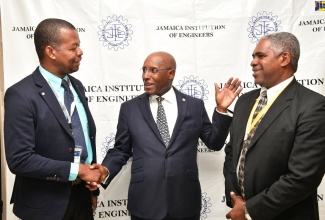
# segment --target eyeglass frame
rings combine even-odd
[[[140,67],[140,72],[141,70],[142,74],[144,74],[148,72],[152,74],[156,74],[160,71],[165,70],[171,71],[169,70],[175,70],[172,68],[164,68],[160,69],[155,67],[151,67],[147,68],[148,67],[142,67],[141,69]],[[153,71],[154,70],[156,71]]]

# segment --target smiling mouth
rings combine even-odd
[[[145,87],[148,88],[152,87],[154,85],[152,84],[144,84]]]
[[[252,69],[253,73],[256,73],[262,70],[260,69],[253,69],[253,71]]]

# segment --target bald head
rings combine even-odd
[[[175,71],[176,69],[176,62],[174,57],[170,54],[166,52],[160,51],[156,52],[154,52],[149,55],[148,56],[145,60],[145,63],[148,60],[154,59],[162,66],[174,69]]]
[[[160,52],[155,52],[149,55],[145,60],[142,68],[143,72],[142,76],[146,92],[150,95],[157,95],[161,96],[167,92],[171,89],[173,80],[175,75],[176,67],[176,62],[173,56],[166,52],[158,51]]]

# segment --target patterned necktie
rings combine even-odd
[[[242,150],[240,161],[238,173],[238,180],[242,196],[245,200],[244,183],[244,171],[245,159],[248,147],[249,147],[252,137],[253,137],[258,126],[263,117],[263,115],[249,133],[246,140],[244,140]],[[251,120],[254,120],[260,111],[264,108],[267,103],[267,94],[265,89],[261,94],[260,97],[258,104],[253,115],[253,119]]]
[[[75,143],[75,145],[81,148],[82,152],[80,158],[80,163],[84,164],[88,156],[88,154],[86,146],[85,139],[83,131],[78,112],[76,107],[75,107],[72,115],[70,128],[71,128],[74,137]],[[74,99],[74,97],[71,90],[70,91],[69,85],[67,81],[63,79],[61,85],[64,89],[64,103],[69,113],[70,114],[71,114],[70,109],[71,111],[71,105]]]
[[[165,99],[161,97],[157,97],[159,98],[156,98],[158,103],[157,116],[157,126],[162,138],[165,145],[167,148],[170,139],[169,128],[168,130],[168,125],[164,108],[162,104],[162,101]]]

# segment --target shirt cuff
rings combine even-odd
[[[252,219],[249,214],[245,206],[245,219],[248,220],[252,220]]]
[[[214,109],[220,114],[225,115],[231,117],[233,116],[232,111],[231,113],[228,109],[226,113],[222,112],[219,112],[217,109],[217,108]]]
[[[107,185],[109,176],[110,176],[110,174],[109,170],[105,167],[103,168],[105,168],[107,172],[107,176],[106,177],[102,182],[102,184]]]
[[[69,178],[68,180],[71,181],[73,181],[77,178],[79,169],[79,164],[75,163],[71,163]]]

